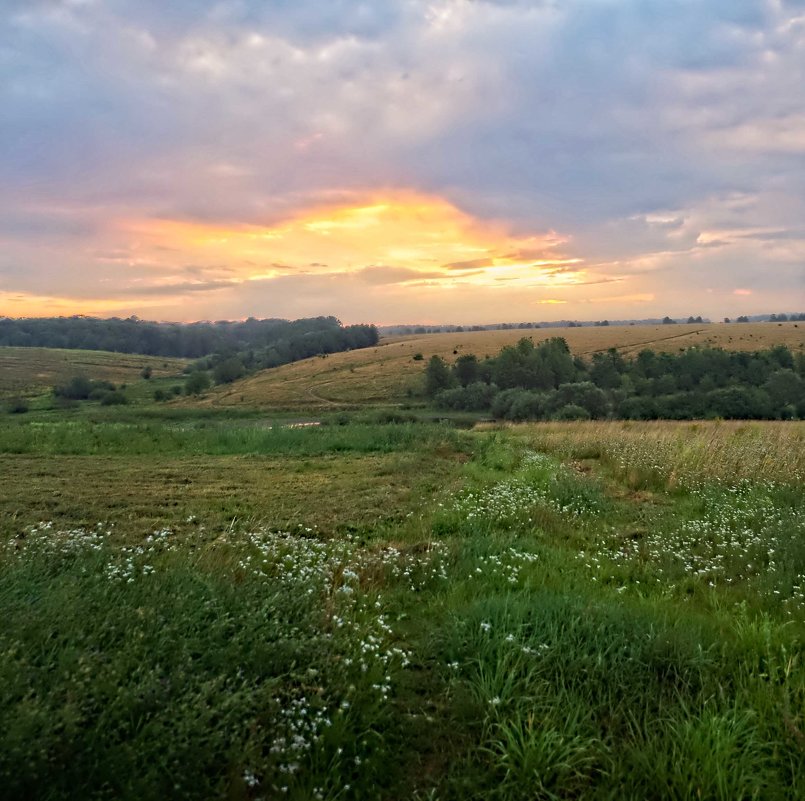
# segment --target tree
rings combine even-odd
[[[805,382],[791,369],[782,369],[775,372],[769,377],[764,386],[775,407],[779,408],[788,405],[795,405],[805,399]]]
[[[606,354],[596,353],[593,356],[593,365],[590,371],[590,376],[594,384],[603,389],[614,389],[621,385],[621,376],[617,366],[617,360],[609,353]],[[618,353],[616,357],[620,358]]]
[[[465,387],[477,381],[479,377],[479,366],[477,358],[474,354],[466,354],[459,357],[456,361],[453,370],[456,377],[460,385]]]
[[[240,358],[236,356],[232,356],[219,362],[213,369],[213,377],[216,384],[231,383],[244,375],[246,371],[244,366]]]
[[[196,395],[200,394],[210,386],[210,380],[208,374],[204,371],[195,371],[190,375],[185,383],[185,394],[190,395]]]
[[[434,355],[430,359],[426,368],[425,385],[425,394],[429,397],[433,397],[442,390],[449,389],[454,386],[455,380],[446,362],[438,356]]]

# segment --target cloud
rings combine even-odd
[[[311,274],[323,314],[335,280],[363,291],[422,293],[421,281],[434,281],[443,295],[420,294],[432,307],[397,299],[399,309],[457,315],[488,312],[486,296],[460,288],[509,284],[532,287],[552,279],[578,287],[619,279],[633,295],[653,293],[684,305],[686,290],[714,288],[714,304],[738,283],[752,288],[759,311],[803,290],[805,191],[805,17],[801,3],[736,0],[677,4],[653,0],[530,2],[523,0],[395,0],[374,4],[359,0],[222,0],[215,2],[8,0],[0,11],[3,126],[0,130],[0,286],[36,297],[87,297],[171,285],[170,297],[232,294],[232,314],[262,313],[244,277],[280,278]],[[381,221],[394,247],[348,241],[343,232],[361,220],[343,218],[301,237],[294,253],[266,239],[250,249],[249,236],[301,221],[326,223],[319,209],[357,209],[399,197],[430,199],[420,222],[409,205]],[[230,233],[229,247],[188,241],[203,229]],[[503,317],[520,318],[533,299],[512,295]],[[286,314],[300,305],[278,293],[273,301],[267,315]],[[181,266],[195,261],[212,266],[194,277]],[[192,304],[176,307],[175,314],[194,313]]]
[[[427,272],[401,267],[377,266],[370,266],[357,271],[354,275],[360,280],[369,284],[376,285],[412,283],[441,279],[445,276],[440,272]]]

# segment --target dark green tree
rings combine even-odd
[[[426,368],[425,383],[425,394],[429,397],[435,397],[437,393],[443,390],[452,388],[455,384],[455,379],[446,362],[438,356],[434,355],[430,359]]]

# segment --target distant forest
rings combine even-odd
[[[378,331],[374,325],[344,326],[333,316],[294,320],[250,318],[242,322],[159,323],[140,320],[136,317],[104,319],[76,316],[72,317],[12,319],[0,317],[0,346],[39,347],[96,350],[198,359],[213,354],[225,355],[241,354],[241,359],[252,368],[271,367],[312,356],[371,346],[378,342]]]
[[[685,323],[706,325],[712,323],[709,318],[698,315],[685,318],[673,318],[669,316],[662,318],[628,319],[587,321],[567,320],[552,321],[504,323],[465,325],[446,324],[436,325],[395,325],[379,326],[379,332],[384,335],[417,335],[435,333],[494,330],[525,330],[547,328],[570,328],[647,325],[668,325]],[[734,319],[724,318],[724,323],[775,322],[792,322],[805,321],[805,311],[796,313],[764,314],[747,316],[741,315]]]
[[[436,355],[430,359],[425,371],[426,393],[440,409],[489,411],[494,418],[514,420],[577,419],[697,419],[718,417],[728,419],[805,419],[805,353],[794,354],[783,344],[759,352],[730,352],[719,349],[691,348],[677,354],[643,350],[633,359],[624,358],[615,348],[594,355],[590,361],[572,356],[565,339],[556,337],[535,346],[529,339],[521,339],[516,346],[504,347],[497,356],[480,360],[473,354],[460,355],[452,366]]]

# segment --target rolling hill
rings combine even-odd
[[[513,344],[523,337],[529,337],[536,343],[552,337],[564,336],[574,354],[585,356],[614,347],[626,355],[633,355],[645,348],[668,352],[695,346],[724,348],[729,350],[754,351],[785,343],[792,351],[805,350],[805,324],[742,323],[732,324],[625,326],[460,332],[392,337],[384,340],[376,347],[313,358],[264,371],[212,391],[198,401],[182,401],[217,406],[241,405],[278,409],[318,409],[403,403],[419,390],[426,361],[431,355],[438,355],[449,361],[464,353],[473,353],[481,357],[497,353],[503,346]],[[422,354],[422,360],[414,360],[415,354]]]
[[[116,383],[130,383],[138,380],[144,367],[150,366],[154,378],[173,376],[180,372],[188,362],[177,358],[126,354],[98,351],[18,347],[0,347],[0,397],[37,395],[60,383],[66,382],[75,375],[83,375],[95,380],[106,380]]]

